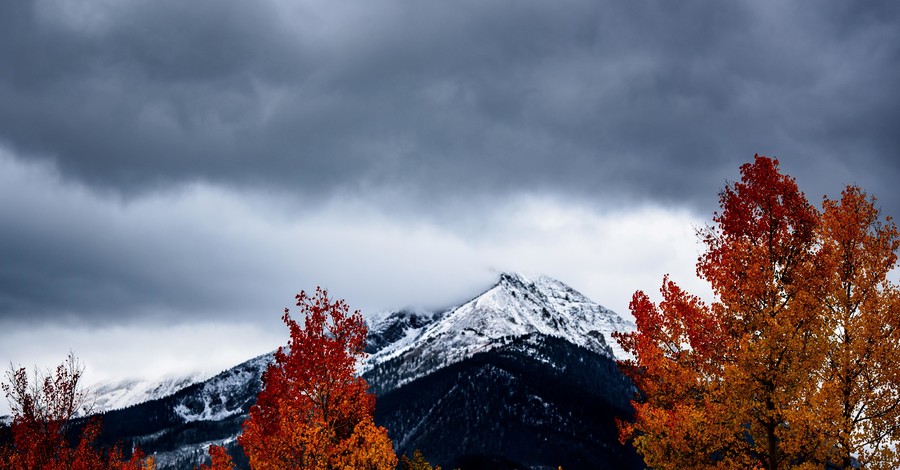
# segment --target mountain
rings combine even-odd
[[[533,280],[518,274],[503,274],[491,288],[464,304],[440,311],[404,310],[381,316],[370,325],[366,359],[357,368],[377,395],[376,423],[386,427],[400,454],[420,448],[431,462],[447,468],[567,468],[641,468],[634,451],[617,443],[614,417],[628,417],[632,387],[613,362],[624,354],[610,338],[610,332],[634,329],[633,325],[559,281],[542,276]],[[201,462],[210,443],[227,446],[238,464],[246,462],[235,440],[261,386],[261,375],[273,358],[267,353],[201,382],[175,381],[155,387],[134,387],[116,397],[137,396],[137,391],[184,387],[166,396],[104,413],[102,442],[134,443],[157,457],[158,468],[191,468]]]
[[[611,358],[570,343],[558,337],[533,333],[522,336],[507,337],[495,347],[438,370],[379,396],[375,417],[378,424],[386,427],[399,453],[411,454],[414,449],[420,449],[432,463],[448,468],[521,468],[616,469],[641,468],[641,463],[631,448],[620,445],[617,440],[616,417],[626,417],[630,412],[628,400],[632,389]]]
[[[494,286],[468,302],[439,314],[403,311],[380,320],[372,326],[378,346],[362,366],[363,376],[379,396],[376,408],[376,422],[386,427],[399,453],[411,454],[418,447],[433,463],[448,468],[525,468],[610,469],[640,468],[642,464],[632,449],[618,444],[615,418],[629,416],[632,387],[614,362],[625,355],[616,343],[607,341],[613,331],[632,331],[635,326],[561,282],[544,276],[533,280],[517,274],[503,274]]]
[[[196,383],[202,382],[210,378],[208,374],[201,372],[194,372],[189,374],[152,379],[133,378],[118,380],[110,380],[97,383],[88,388],[89,399],[93,402],[94,411],[100,413],[124,408],[171,395],[186,387]]]
[[[133,443],[139,445],[146,453],[155,455],[158,469],[192,469],[206,458],[206,449],[210,444],[223,445],[231,449],[237,463],[245,463],[235,441],[241,430],[241,425],[261,388],[261,376],[273,359],[272,354],[264,354],[220,373],[205,381],[190,385],[168,396],[102,414],[103,422],[100,444],[109,445],[121,442],[129,449]]]
[[[633,330],[634,326],[613,312],[592,301],[562,282],[546,277],[540,277],[533,281],[519,274],[504,273],[493,287],[465,304],[434,315],[402,311],[371,326],[379,346],[370,351],[371,355],[361,368],[364,375],[373,379],[371,383],[376,393],[380,394],[471,356],[497,347],[502,339],[530,334],[537,334],[560,338],[572,344],[609,357],[624,357],[624,351],[614,342],[607,341],[611,332]],[[390,374],[373,371],[387,363]]]

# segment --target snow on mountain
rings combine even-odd
[[[593,351],[616,358],[625,358],[626,354],[610,336],[613,331],[633,331],[634,325],[560,281],[544,276],[532,280],[521,274],[503,273],[493,287],[466,303],[440,312],[408,309],[372,317],[370,321],[367,352],[371,354],[359,366],[360,373],[371,371],[376,365],[391,361],[397,362],[401,371],[393,385],[398,385],[502,344],[502,339],[536,333],[560,338]],[[201,372],[158,379],[130,379],[98,383],[89,388],[94,397],[94,408],[98,413],[123,408],[171,395],[191,385],[202,383],[202,389],[197,397],[179,404],[175,411],[187,421],[214,420],[240,413],[240,404],[228,402],[236,388],[246,388],[247,381],[258,380],[273,356],[267,353],[211,378],[210,374]]]
[[[226,370],[204,382],[197,392],[181,398],[174,408],[175,413],[186,422],[203,421],[217,421],[244,413],[249,401],[253,401],[261,387],[261,376],[273,359],[273,354],[269,353],[254,358],[230,369]]]
[[[420,310],[402,310],[370,321],[369,331],[368,331],[366,352],[371,354],[378,352],[382,356],[389,355],[389,351],[395,351],[408,346],[420,336],[424,329],[440,317],[439,313]]]
[[[194,372],[194,373],[178,376],[170,376],[154,379],[135,379],[111,380],[98,383],[88,387],[88,392],[93,401],[94,412],[105,412],[128,407],[140,403],[171,395],[182,389],[195,383],[201,382],[209,378],[211,374],[203,372]]]
[[[560,281],[544,276],[531,280],[521,274],[501,274],[497,284],[471,301],[430,317],[424,313],[413,314],[402,312],[384,319],[373,325],[370,334],[389,338],[363,363],[361,369],[364,373],[383,363],[396,362],[393,372],[397,374],[395,386],[425,375],[436,369],[465,359],[479,352],[490,350],[501,344],[501,339],[536,333],[561,338],[574,344],[614,358],[623,358],[627,355],[609,335],[614,331],[633,331],[634,325]],[[381,333],[392,327],[394,332],[388,336]]]

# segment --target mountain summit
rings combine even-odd
[[[609,336],[614,331],[632,331],[634,325],[560,281],[544,276],[532,280],[521,274],[503,272],[495,285],[470,301],[439,313],[401,311],[388,316],[370,326],[370,356],[362,366],[362,372],[367,372],[379,365],[392,363],[391,372],[395,377],[379,377],[377,381],[378,392],[395,387],[472,356],[501,346],[514,337],[536,334],[554,337],[614,359],[624,357],[625,353]]]

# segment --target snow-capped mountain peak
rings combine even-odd
[[[474,338],[496,339],[506,336],[519,336],[536,333],[563,338],[574,344],[608,354],[618,352],[610,349],[611,345],[607,338],[612,331],[629,329],[630,325],[613,312],[592,301],[562,282],[542,275],[534,281],[520,274],[503,273],[496,285],[475,299],[448,312],[435,326],[424,333],[420,341],[435,337],[453,334],[461,336],[456,346],[475,345],[482,342]],[[471,341],[461,340],[470,337],[476,340]]]
[[[371,334],[378,338],[386,326],[400,329],[389,338],[394,341],[383,341],[362,367],[363,371],[371,369],[374,365],[405,357],[398,379],[400,384],[426,374],[434,368],[458,362],[479,352],[490,350],[502,343],[502,339],[534,334],[557,337],[590,350],[613,357],[624,357],[624,353],[609,336],[614,331],[628,331],[634,328],[632,324],[560,281],[543,276],[533,280],[521,274],[503,273],[495,285],[471,301],[431,316],[420,314],[414,322],[399,323],[408,313],[388,317],[373,326]]]

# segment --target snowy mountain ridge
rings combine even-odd
[[[537,333],[556,337],[618,359],[625,358],[626,354],[610,335],[614,331],[634,331],[634,325],[560,281],[542,275],[533,280],[521,274],[503,272],[495,285],[470,301],[440,312],[421,310],[405,310],[377,315],[370,319],[368,356],[359,366],[360,373],[364,373],[383,363],[405,356],[415,356],[417,367],[432,364],[394,384],[400,385],[444,366],[461,361],[479,352],[487,351],[504,344],[502,339]],[[242,386],[245,380],[258,378],[272,360],[272,354],[265,354],[215,376],[201,372],[155,379],[129,379],[101,382],[90,387],[96,413],[124,408],[171,395],[191,385],[203,383],[202,402],[181,403],[175,411],[187,421],[209,420],[240,413],[236,403],[229,406],[227,398],[234,388]]]
[[[93,411],[100,413],[123,408],[171,395],[193,384],[205,381],[210,378],[211,374],[202,372],[194,372],[189,374],[168,376],[162,378],[146,379],[132,378],[99,382],[87,388],[90,399],[93,403]]]
[[[437,369],[463,360],[479,352],[487,351],[502,345],[505,338],[517,337],[535,333],[559,338],[612,358],[625,358],[626,354],[610,336],[613,331],[634,331],[634,325],[560,281],[544,276],[532,280],[520,274],[504,273],[493,287],[470,301],[437,314],[404,311],[387,317],[372,325],[370,334],[382,341],[360,367],[363,374],[381,364],[396,362],[398,376],[392,386],[398,386],[428,374]]]
[[[249,405],[248,401],[255,401],[256,395],[261,388],[261,378],[263,373],[274,360],[274,353],[267,353],[252,359],[225,371],[198,385],[197,392],[179,399],[174,409],[175,414],[187,423],[198,421],[217,421],[242,414]]]

